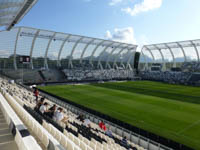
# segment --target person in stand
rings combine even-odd
[[[112,138],[113,137],[112,132],[110,129],[107,129],[105,133],[107,135]]]
[[[53,120],[57,122],[57,123],[64,122],[66,125],[68,122],[68,117],[64,116],[63,112],[63,108],[60,107],[56,110],[58,111],[55,111],[53,118]]]
[[[36,111],[38,111],[41,105],[43,105],[45,98],[43,96],[37,103],[34,109]]]
[[[106,131],[106,126],[104,122],[102,120],[99,124],[99,127],[105,131]]]
[[[35,98],[36,102],[38,101],[39,93],[38,89],[36,87],[34,90],[34,95],[36,99]]]
[[[84,120],[84,115],[82,114],[80,114],[76,119],[81,121],[82,123]]]
[[[51,118],[53,118],[54,114],[56,111],[56,105],[55,104],[50,108],[49,107],[48,112],[44,113],[46,115],[50,117]]]
[[[127,140],[126,136],[124,136],[121,142],[122,145],[128,149],[129,149],[130,146],[129,145],[127,141]]]
[[[40,106],[39,111],[43,114],[49,112],[48,109],[48,105],[50,105],[46,102]]]
[[[91,126],[91,121],[87,118],[86,118],[83,123],[84,126],[85,124],[85,126],[90,128]]]

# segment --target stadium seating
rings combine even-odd
[[[13,96],[6,94],[7,99],[16,99],[12,101],[19,103],[14,107],[18,107],[20,106],[23,111],[22,106],[25,106],[30,115],[26,113],[25,114],[31,118],[36,118],[29,122],[27,118],[23,113],[18,112],[24,120],[31,127],[35,130],[36,134],[41,133],[40,135],[41,141],[47,141],[43,143],[47,146],[49,134],[47,134],[46,140],[43,140],[45,136],[44,132],[48,131],[62,146],[67,149],[71,149],[75,150],[82,149],[92,149],[97,150],[112,149],[110,150],[127,149],[121,144],[122,134],[125,134],[121,130],[114,127],[113,125],[109,127],[114,131],[118,131],[115,133],[113,132],[113,136],[112,138],[106,135],[105,132],[100,129],[96,123],[92,123],[91,130],[84,126],[80,121],[76,119],[77,115],[68,110],[65,109],[66,114],[69,116],[69,124],[65,127],[66,125],[53,123],[53,120],[49,121],[48,118],[34,111],[35,102],[33,94],[29,91],[18,85],[14,84],[10,84],[5,80],[0,80],[1,84],[5,90],[13,95]],[[130,147],[134,149],[142,150],[145,149],[130,141],[131,137],[127,132],[127,136]],[[55,104],[47,99],[46,99],[51,105]],[[43,128],[38,128],[40,124]],[[37,124],[35,120],[38,120]]]
[[[17,145],[17,147],[21,150],[34,150],[36,149],[41,150],[41,147],[37,144],[36,140],[32,137],[26,127],[13,110],[2,95],[0,93],[0,106],[2,110],[4,116],[8,125],[9,125],[10,129],[15,137],[15,141]],[[15,149],[17,148],[10,145],[12,146],[7,148]],[[5,94],[5,93],[1,88],[1,92]],[[31,148],[30,146],[31,144]]]

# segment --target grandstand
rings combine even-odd
[[[56,32],[26,27],[17,27],[8,32],[9,31],[1,31],[0,38],[2,43],[0,47],[0,67],[3,73],[15,79],[21,79],[23,75],[24,82],[38,83],[47,82],[54,82],[74,80],[96,80],[119,79],[130,79],[134,78],[134,56],[137,46],[135,45],[87,37],[82,36]],[[26,64],[20,63],[20,56],[30,56],[30,63]],[[112,76],[109,76],[111,72]]]
[[[200,40],[190,40],[188,41],[173,42],[167,43],[163,43],[148,45],[144,45],[141,51],[140,63],[139,65],[141,72],[140,71],[142,79],[153,80],[162,81],[170,83],[183,84],[197,85],[198,87],[200,84],[200,65],[199,60],[200,62]]]

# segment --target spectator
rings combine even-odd
[[[37,88],[35,88],[34,91],[34,95],[36,99],[36,103],[38,100],[39,92]]]
[[[50,107],[48,111],[50,112],[46,112],[45,115],[50,116],[48,117],[53,118],[54,114],[56,110],[56,105],[54,104],[51,108]]]
[[[109,128],[108,130],[106,130],[105,134],[112,138],[113,137],[112,132]]]
[[[39,100],[41,101],[38,101],[34,109],[36,111],[38,111],[41,105],[43,105],[45,98],[43,97]]]
[[[106,131],[106,126],[102,120],[99,124],[99,127],[105,131]]]
[[[126,136],[124,136],[121,142],[122,145],[128,149],[129,149],[129,144],[128,144]]]
[[[80,114],[76,119],[81,121],[82,123],[84,120],[84,115],[82,114]]]
[[[85,125],[85,126],[90,128],[91,126],[91,121],[87,118],[86,120],[85,118],[83,125]]]
[[[57,122],[58,123],[61,121],[65,123],[65,124],[69,123],[66,121],[68,121],[68,117],[64,116],[63,113],[63,108],[60,107],[56,110],[58,111],[55,111],[53,118],[53,120]]]
[[[48,103],[46,102],[40,106],[39,111],[43,114],[47,112],[48,112],[47,106],[48,108]]]

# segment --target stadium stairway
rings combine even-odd
[[[10,130],[9,131],[9,126],[7,124],[2,112],[1,111],[0,109],[0,150],[18,150],[18,148],[14,140],[14,138]]]

